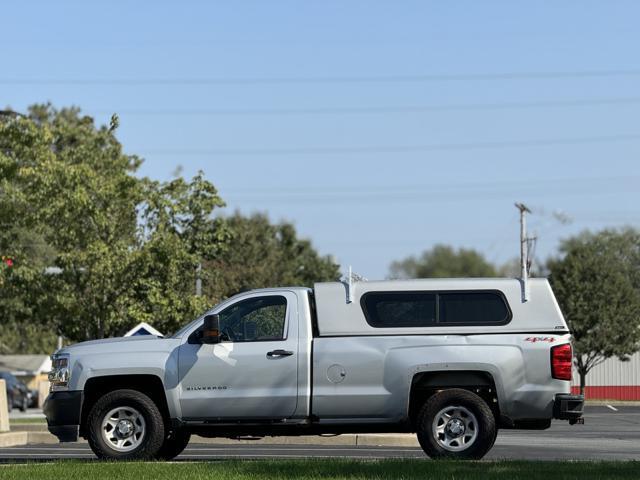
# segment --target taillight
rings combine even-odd
[[[570,381],[572,378],[572,348],[570,344],[563,344],[551,348],[551,371],[553,379],[565,380]]]

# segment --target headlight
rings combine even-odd
[[[70,358],[69,354],[55,354],[51,356],[52,362],[52,370],[48,373],[48,378],[51,384],[50,391],[68,390],[68,385],[70,378]]]

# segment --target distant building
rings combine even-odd
[[[0,355],[0,370],[5,371],[9,371],[26,384],[29,389],[37,389],[41,381],[48,381],[47,375],[51,368],[51,358],[47,355],[35,354],[33,355]]]
[[[610,358],[593,368],[587,375],[586,380],[585,395],[586,399],[597,400],[632,400],[636,401],[640,400],[640,353],[635,353],[628,362],[623,362],[616,358]],[[579,391],[579,377],[577,372],[574,368],[573,377],[573,391]]]
[[[145,322],[142,322],[136,326],[123,335],[126,337],[130,336],[151,335],[163,337],[163,334]]]

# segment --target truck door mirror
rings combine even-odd
[[[204,316],[204,326],[201,339],[203,344],[216,344],[220,342],[220,317],[216,314]]]

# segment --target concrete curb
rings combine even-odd
[[[344,435],[310,436],[300,436],[266,437],[253,440],[245,439],[238,440],[223,438],[209,438],[197,436],[192,437],[191,443],[198,444],[236,445],[241,444],[264,445],[318,445],[341,446],[376,446],[399,447],[419,447],[415,434],[342,434]]]
[[[400,447],[419,447],[416,436],[411,434],[344,434],[346,435],[328,436],[263,437],[265,438],[235,440],[226,438],[209,438],[197,436],[192,437],[191,444],[229,445],[249,444],[254,445],[319,445],[342,446],[377,446]],[[17,431],[0,434],[0,448],[33,444],[57,444],[58,440],[55,436],[45,431]],[[87,443],[84,439],[77,443]]]
[[[7,447],[18,446],[27,444],[28,440],[28,432],[7,432],[3,433],[0,433],[0,447]]]

